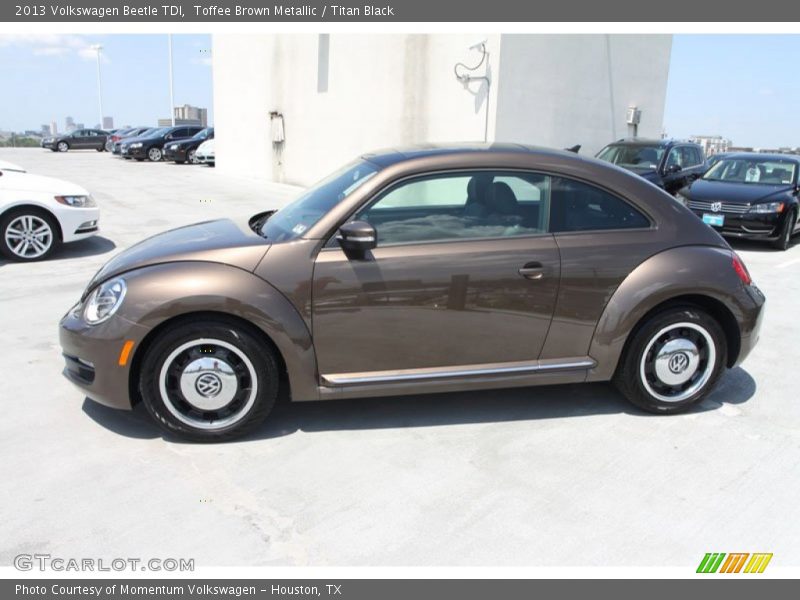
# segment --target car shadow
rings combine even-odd
[[[248,436],[235,440],[240,443],[281,437],[300,432],[309,433],[331,431],[412,428],[472,424],[526,421],[624,413],[645,418],[669,418],[644,412],[629,403],[608,383],[580,384],[390,397],[365,399],[291,403],[285,396],[280,398],[265,424]],[[130,438],[147,439],[162,437],[169,442],[186,443],[174,436],[164,433],[154,424],[141,403],[132,411],[120,411],[102,406],[86,398],[83,405],[84,412],[100,425],[111,431]],[[689,412],[701,413],[747,402],[756,393],[756,383],[746,371],[738,367],[725,374],[712,394]]]
[[[110,252],[116,248],[116,244],[110,239],[100,236],[93,236],[93,237],[69,243],[56,250],[50,257],[40,262],[54,262],[62,260],[86,257],[100,255]],[[0,267],[16,262],[4,258],[0,258]]]
[[[739,251],[761,252],[768,253],[776,253],[780,254],[782,251],[777,249],[772,246],[771,242],[765,241],[731,238],[726,239],[732,249]],[[800,244],[800,234],[796,234],[791,240],[787,251]]]

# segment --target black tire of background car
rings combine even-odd
[[[716,320],[703,310],[690,305],[669,307],[651,316],[632,332],[612,381],[617,388],[631,403],[648,412],[659,414],[672,414],[682,412],[703,399],[709,391],[713,389],[717,381],[726,367],[727,361],[727,345],[724,331]],[[665,327],[679,322],[688,322],[700,325],[712,336],[716,350],[716,363],[713,373],[705,384],[692,396],[680,402],[664,402],[652,396],[643,385],[640,375],[639,368],[641,357],[652,336]]]
[[[274,350],[260,340],[257,333],[249,328],[222,318],[216,318],[179,324],[164,331],[148,346],[140,371],[139,391],[148,411],[162,429],[183,438],[198,442],[220,442],[243,436],[262,423],[274,407],[279,392],[279,372]],[[173,350],[185,343],[198,338],[216,338],[234,345],[245,354],[253,364],[258,381],[258,391],[255,402],[246,416],[231,426],[224,429],[211,431],[193,427],[177,419],[165,405],[160,393],[159,378],[163,364]]]
[[[57,221],[51,214],[44,210],[40,209],[23,207],[18,209],[12,209],[3,214],[0,218],[0,253],[8,259],[19,262],[33,262],[43,260],[50,256],[61,245],[60,236],[60,228]],[[50,227],[52,232],[52,241],[49,248],[40,256],[33,258],[23,258],[14,253],[8,245],[6,241],[6,229],[14,219],[26,215],[33,215],[46,221]]]
[[[773,247],[783,251],[787,250],[791,243],[791,239],[797,216],[796,211],[792,210],[787,214],[785,219],[779,236],[777,240],[773,242]]]

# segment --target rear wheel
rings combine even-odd
[[[182,324],[163,332],[148,350],[141,367],[140,391],[146,408],[164,430],[201,443],[223,441],[244,435],[262,422],[270,412],[277,397],[279,376],[276,357],[249,329],[223,321],[210,320],[202,322]]]
[[[9,211],[0,218],[0,249],[5,256],[15,261],[28,262],[45,259],[59,246],[59,230],[56,220],[49,214],[41,210],[23,209]]]
[[[159,162],[162,158],[162,149],[155,147],[148,149],[147,156],[149,160],[153,162]]]
[[[778,239],[773,243],[773,247],[783,251],[787,250],[791,243],[791,240],[797,216],[795,212],[791,211],[786,217]]]
[[[687,306],[671,308],[655,315],[640,327],[626,348],[614,378],[615,385],[629,401],[648,412],[668,414],[684,411],[707,395],[714,386],[727,363],[727,347],[724,332],[717,321],[701,309]]]

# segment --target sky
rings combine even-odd
[[[673,45],[664,118],[664,127],[669,137],[687,138],[693,135],[721,135],[732,140],[735,146],[776,148],[784,146],[795,147],[800,146],[800,40],[800,35],[675,35]]]
[[[90,128],[99,122],[95,52],[88,47],[96,42],[103,45],[102,82],[104,113],[114,117],[115,125],[153,125],[158,118],[169,118],[168,57],[167,35],[4,35],[0,35],[0,130],[39,129],[40,125],[56,120],[62,132],[66,115]],[[669,137],[686,138],[694,134],[721,135],[731,139],[735,145],[761,147],[800,146],[800,112],[796,108],[800,93],[800,35],[674,35],[663,126]],[[173,35],[175,105],[188,104],[209,108],[209,124],[213,124],[211,50],[210,35]]]
[[[103,45],[101,69],[103,106],[105,116],[113,116],[115,126],[155,125],[158,118],[170,118],[168,39],[166,35],[14,35],[1,34],[0,42],[0,131],[38,130],[41,125],[56,120],[59,132],[65,131],[65,118],[69,116],[89,128],[99,123],[96,52],[89,47],[94,43]],[[208,124],[213,124],[211,50],[211,35],[173,35],[174,100],[176,105],[189,104],[209,109]]]

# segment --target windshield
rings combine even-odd
[[[335,172],[312,187],[297,199],[274,214],[261,226],[260,234],[270,240],[277,242],[296,239],[317,222],[335,206],[378,172],[378,168],[360,159]]]
[[[139,135],[138,137],[153,137],[160,136],[167,132],[167,131],[171,129],[170,127],[164,127],[162,128],[156,128],[148,130]]]
[[[193,139],[206,139],[209,135],[213,133],[213,128],[205,128],[200,131],[193,136]]]
[[[664,152],[664,148],[659,146],[635,145],[612,145],[606,147],[598,154],[597,158],[622,167],[631,168],[656,168],[660,162]]]
[[[718,181],[749,184],[776,185],[789,185],[794,183],[797,165],[794,161],[745,157],[741,158],[722,159],[716,164],[704,175],[703,179],[711,181]]]

